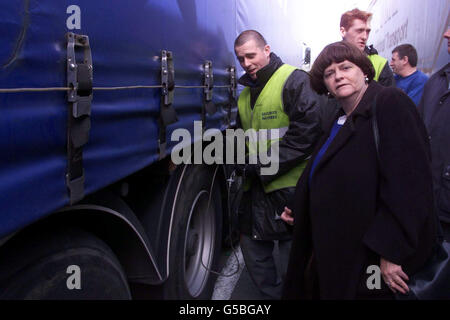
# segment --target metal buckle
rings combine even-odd
[[[91,51],[89,43],[89,37],[85,35],[78,35],[70,32],[66,34],[67,44],[67,86],[69,89],[67,98],[68,102],[68,121],[67,144],[67,153],[68,161],[66,177],[66,185],[68,189],[70,202],[71,205],[81,200],[84,196],[84,185],[85,179],[84,170],[82,167],[82,148],[89,140],[91,106],[93,94],[92,91],[93,71]],[[83,49],[83,61],[77,62],[76,57],[76,49]]]
[[[174,80],[174,75],[173,56],[171,51],[162,50],[161,55],[161,77],[162,93],[164,105],[169,105],[173,103],[174,97],[174,89],[175,85]]]
[[[217,109],[215,105],[212,101],[213,93],[213,84],[214,86],[213,75],[212,62],[208,60],[203,64],[204,70],[204,79],[203,83],[204,87],[204,110],[210,115],[214,115],[217,111]],[[204,118],[203,114],[201,118]]]

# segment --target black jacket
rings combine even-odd
[[[283,104],[290,121],[288,130],[279,144],[279,169],[276,175],[266,175],[260,176],[257,169],[258,176],[252,180],[252,189],[244,195],[239,209],[241,232],[251,235],[256,239],[285,239],[290,237],[285,224],[275,213],[280,214],[293,192],[294,188],[288,188],[276,191],[266,195],[261,185],[270,182],[280,175],[288,171],[310,156],[316,142],[322,133],[318,110],[318,105],[325,102],[325,98],[317,95],[310,87],[309,75],[305,72],[300,70],[295,70],[286,81],[283,91]],[[250,88],[251,107],[253,108],[256,101],[263,88],[276,70],[283,65],[281,59],[272,52],[269,64],[257,72],[257,82],[254,81],[246,74],[239,79],[239,83]],[[236,121],[237,126],[241,128],[239,113]]]
[[[342,127],[315,168],[310,184],[308,180],[313,160],[329,135],[326,134],[320,139],[308,165],[298,183],[292,208],[294,216],[294,233],[284,290],[284,299],[307,298],[309,293],[307,289],[311,275],[317,275],[317,297],[324,299],[347,299],[381,297],[387,298],[392,295],[381,278],[381,290],[369,290],[365,284],[369,276],[366,272],[368,265],[379,265],[381,256],[390,261],[400,265],[408,276],[417,271],[428,258],[435,241],[435,231],[434,220],[430,209],[433,205],[433,197],[428,143],[424,126],[412,101],[400,89],[384,87],[372,81],[359,104]],[[377,95],[377,121],[379,129],[380,162],[378,163],[372,128],[372,102]],[[312,268],[309,276],[305,277],[309,264]]]
[[[423,119],[428,132],[431,146],[432,160],[432,168],[435,198],[437,211],[441,220],[450,223],[450,97],[450,92],[449,88],[450,78],[450,63],[449,63],[433,75],[426,83],[421,100],[418,107],[419,112]]]

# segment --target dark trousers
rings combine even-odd
[[[240,242],[245,264],[248,270],[251,279],[264,296],[268,299],[281,299],[282,281],[285,277],[291,244],[291,240],[275,241],[253,240],[249,235],[241,234]],[[279,255],[277,263],[274,257],[274,248],[277,241],[278,245],[278,249]]]

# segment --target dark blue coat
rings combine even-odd
[[[426,84],[424,90],[418,109],[424,121],[429,134],[432,156],[432,169],[436,207],[441,220],[450,223],[450,97],[449,83],[450,73],[450,62],[448,64],[432,76]]]

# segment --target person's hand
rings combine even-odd
[[[402,267],[391,262],[381,257],[380,262],[380,267],[383,278],[385,282],[391,290],[395,293],[398,291],[404,294],[409,293],[409,288],[406,283],[409,279],[407,275],[403,272]]]
[[[288,207],[284,207],[284,210],[280,217],[285,222],[290,225],[292,225],[294,224],[294,220],[292,212]]]

